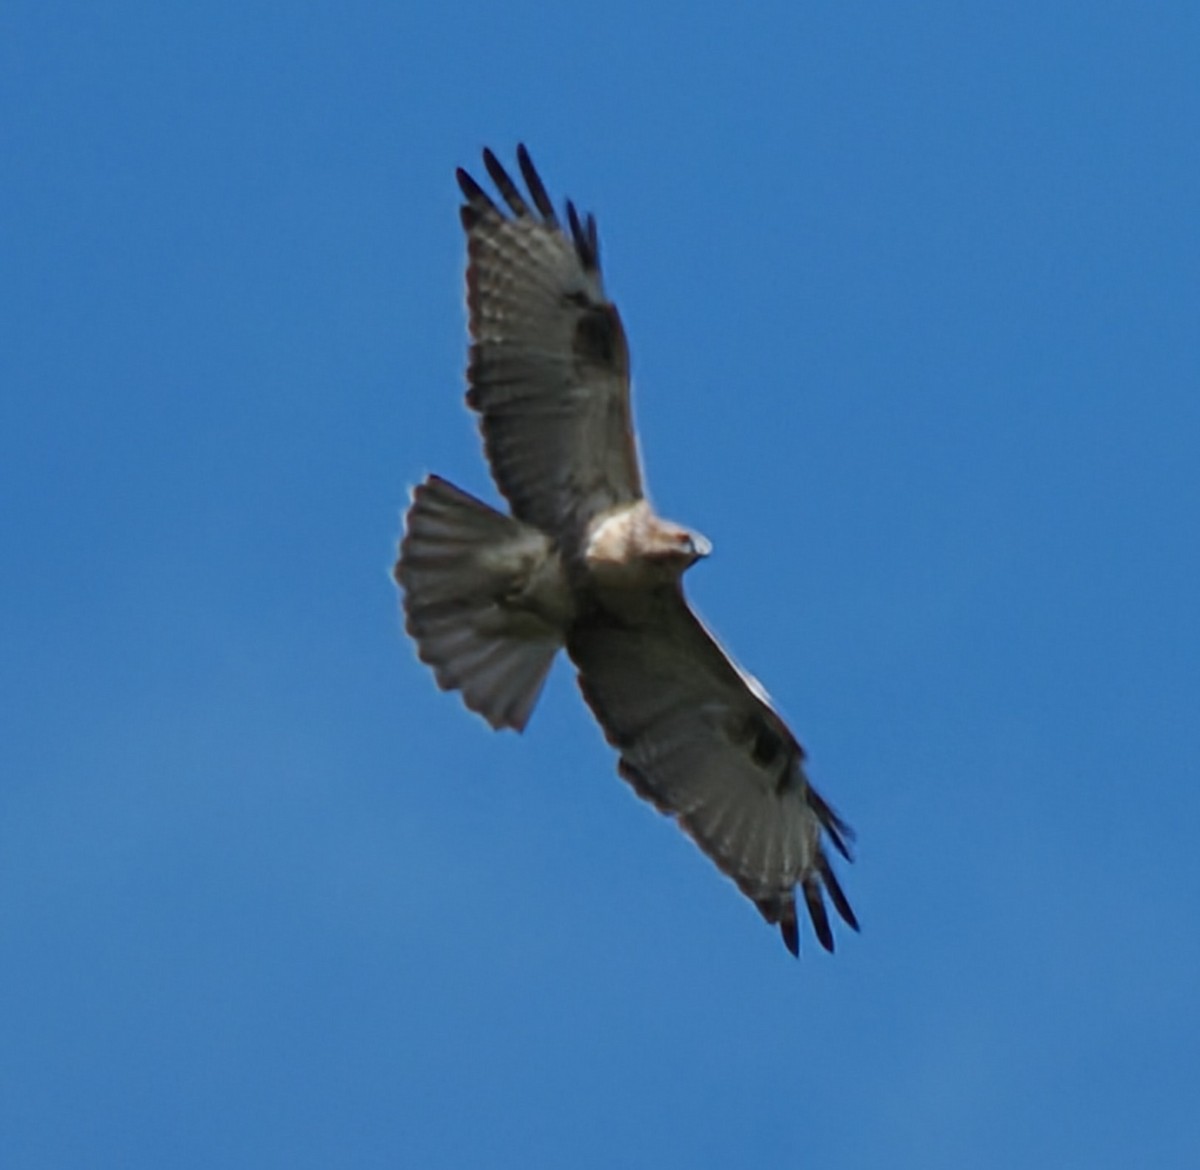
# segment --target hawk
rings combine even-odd
[[[804,751],[758,682],[733,661],[687,604],[682,574],[712,550],[704,536],[656,515],[645,493],[631,413],[629,352],[620,314],[604,293],[596,221],[567,201],[562,222],[524,145],[516,151],[524,192],[489,149],[482,156],[500,203],[464,170],[457,170],[468,255],[466,279],[470,338],[467,404],[478,416],[487,462],[511,513],[503,513],[434,475],[414,489],[394,574],[403,595],[406,628],[442,689],[453,689],[494,728],[525,729],[555,655],[564,648],[576,668],[583,696],[619,757],[618,771],[636,792],[678,823],[780,932],[789,951],[800,953],[795,890],[799,887],[819,943],[832,952],[834,943],[824,897],[851,928],[858,923],[830,863],[827,844],[848,860],[852,831],[808,781]]]

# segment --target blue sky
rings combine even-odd
[[[1200,1158],[1200,866],[1195,849],[1200,673],[1200,217],[1200,15],[1191,4],[811,5],[503,6],[14,4],[0,18],[0,308],[0,494],[5,502],[0,557],[0,1166],[821,1166],[826,1167],[1194,1166]],[[409,486],[431,470],[494,499],[463,394],[462,249],[452,168],[527,141],[551,190],[597,213],[608,281],[631,336],[637,414],[650,488],[660,509],[709,535],[717,551],[688,578],[697,607],[773,695],[810,751],[814,779],[859,831],[858,861],[841,874],[865,928],[826,957],[806,934],[800,963],[680,832],[633,797],[561,664],[525,736],[496,735],[435,686],[403,637],[388,571]]]

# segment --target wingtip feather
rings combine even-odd
[[[513,214],[519,218],[531,218],[528,206],[515,183],[497,157],[488,147],[483,150],[483,158],[487,171]]]
[[[560,225],[550,197],[525,145],[521,142],[517,148],[517,158],[520,171],[536,207],[547,225],[556,228]]]
[[[822,882],[832,901],[836,911],[846,924],[856,931],[860,932],[860,926],[856,916],[825,854],[822,852],[818,855],[817,864]]]
[[[802,881],[802,888],[809,915],[819,942],[826,951],[832,953],[835,948],[834,940],[823,899],[819,882],[811,874]]]
[[[779,927],[782,939],[786,948],[794,957],[799,958],[799,931],[797,919],[793,913],[789,918],[780,922]]]
[[[829,803],[809,784],[807,791],[807,802],[817,817],[836,850],[848,861],[853,861],[850,845],[855,841],[855,833],[851,826],[833,810]]]

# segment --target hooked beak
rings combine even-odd
[[[698,560],[706,557],[710,555],[712,551],[712,544],[707,538],[700,534],[694,532],[690,534],[693,555]]]

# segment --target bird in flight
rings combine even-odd
[[[466,279],[470,338],[467,404],[478,416],[487,463],[510,512],[506,515],[433,474],[414,489],[394,574],[403,595],[406,628],[442,689],[452,689],[493,727],[524,731],[557,651],[566,648],[584,697],[619,757],[618,772],[640,796],[674,819],[780,932],[787,949],[798,955],[797,886],[820,944],[832,952],[834,943],[824,897],[852,929],[859,925],[830,863],[827,844],[848,860],[852,831],[810,784],[802,748],[758,682],[731,659],[689,606],[682,588],[683,573],[712,550],[704,536],[656,515],[645,493],[631,413],[629,351],[620,315],[603,290],[596,220],[567,201],[562,222],[524,146],[517,149],[523,191],[489,149],[482,156],[500,203],[464,170],[457,170],[468,255]]]

